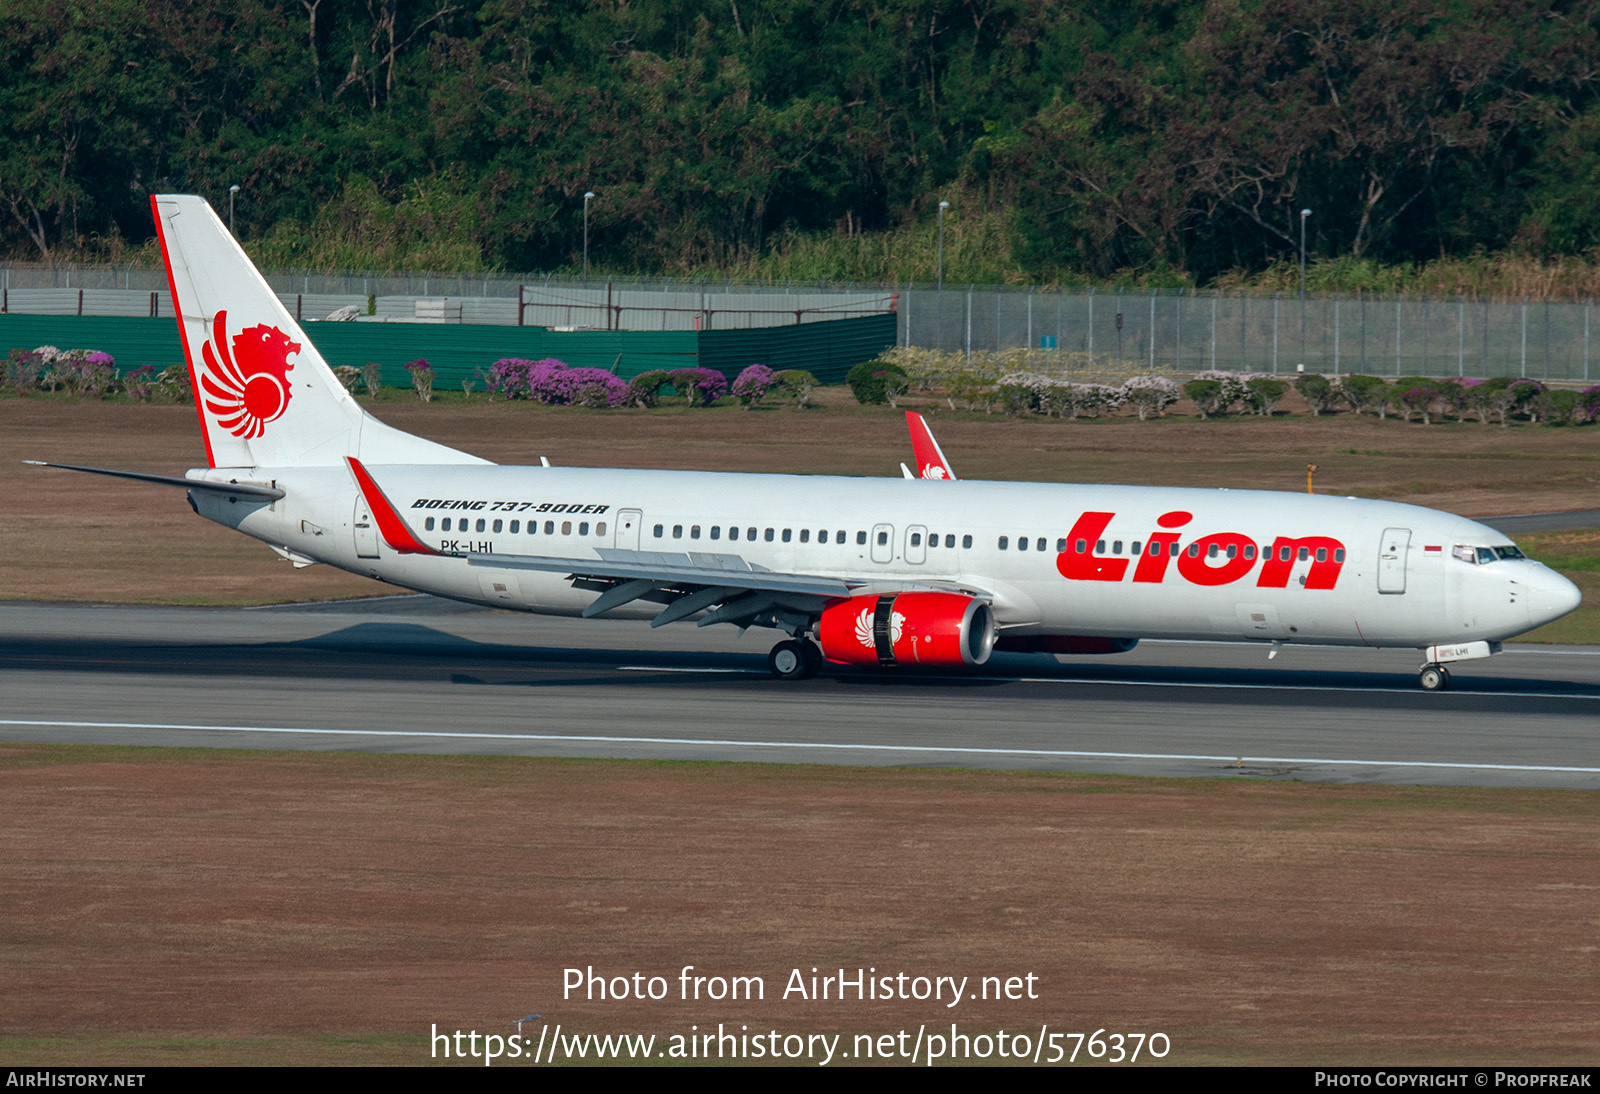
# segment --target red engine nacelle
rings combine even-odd
[[[826,658],[834,663],[887,667],[902,664],[943,665],[981,665],[987,660],[995,645],[997,631],[993,611],[986,602],[955,593],[911,592],[876,596],[860,596],[832,605],[822,613],[819,630],[820,644]]]

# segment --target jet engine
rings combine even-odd
[[[886,667],[901,665],[982,665],[994,648],[997,632],[993,610],[987,602],[956,593],[908,592],[875,596],[857,596],[828,607],[821,616],[819,631],[821,649],[829,661],[844,664]]]

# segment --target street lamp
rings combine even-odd
[[[1301,311],[1301,350],[1299,367],[1303,369],[1306,352],[1306,329],[1307,325],[1306,312],[1306,281],[1305,277],[1306,251],[1305,237],[1307,220],[1312,213],[1311,208],[1302,208],[1300,212],[1300,287]],[[1309,488],[1309,471],[1308,473],[1308,492]]]
[[[234,219],[235,196],[240,190],[240,186],[236,184],[230,186],[229,191],[229,226],[230,234],[236,235]]]
[[[950,207],[950,203],[946,200],[939,201],[937,277],[938,287],[942,292],[943,278],[944,223],[945,211]]]
[[[1305,272],[1306,260],[1306,221],[1312,213],[1311,208],[1303,208],[1300,212],[1300,291],[1301,299],[1305,300],[1306,282]]]
[[[583,220],[583,280],[586,285],[588,280],[589,268],[588,250],[589,246],[589,202],[597,196],[592,190],[584,193]]]

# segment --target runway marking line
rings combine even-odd
[[[1029,683],[1178,688],[1333,692],[1354,694],[1361,693],[1402,695],[1425,694],[1420,688],[1333,687],[1312,685],[1166,681],[1054,677],[918,674],[907,679],[930,680],[981,681],[991,683]],[[740,674],[767,675],[767,670],[751,669],[671,666],[619,665],[616,671],[688,674]],[[1600,696],[1588,694],[1466,690],[1452,687],[1443,694],[1464,696],[1567,699],[1596,701]]]
[[[455,733],[391,730],[365,730],[295,727],[266,727],[164,723],[128,723],[11,719],[0,719],[0,726],[66,728],[169,730],[173,731],[313,735],[448,740],[510,740],[559,743],[648,744],[690,747],[712,746],[802,750],[888,752],[998,756],[1027,756],[1091,759],[1176,760],[1231,763],[1314,765],[1600,774],[1600,767],[1585,767],[1425,761],[1271,757],[1231,755],[1126,753],[1093,751],[870,744],[815,743],[581,735],[490,733],[483,732]]]

